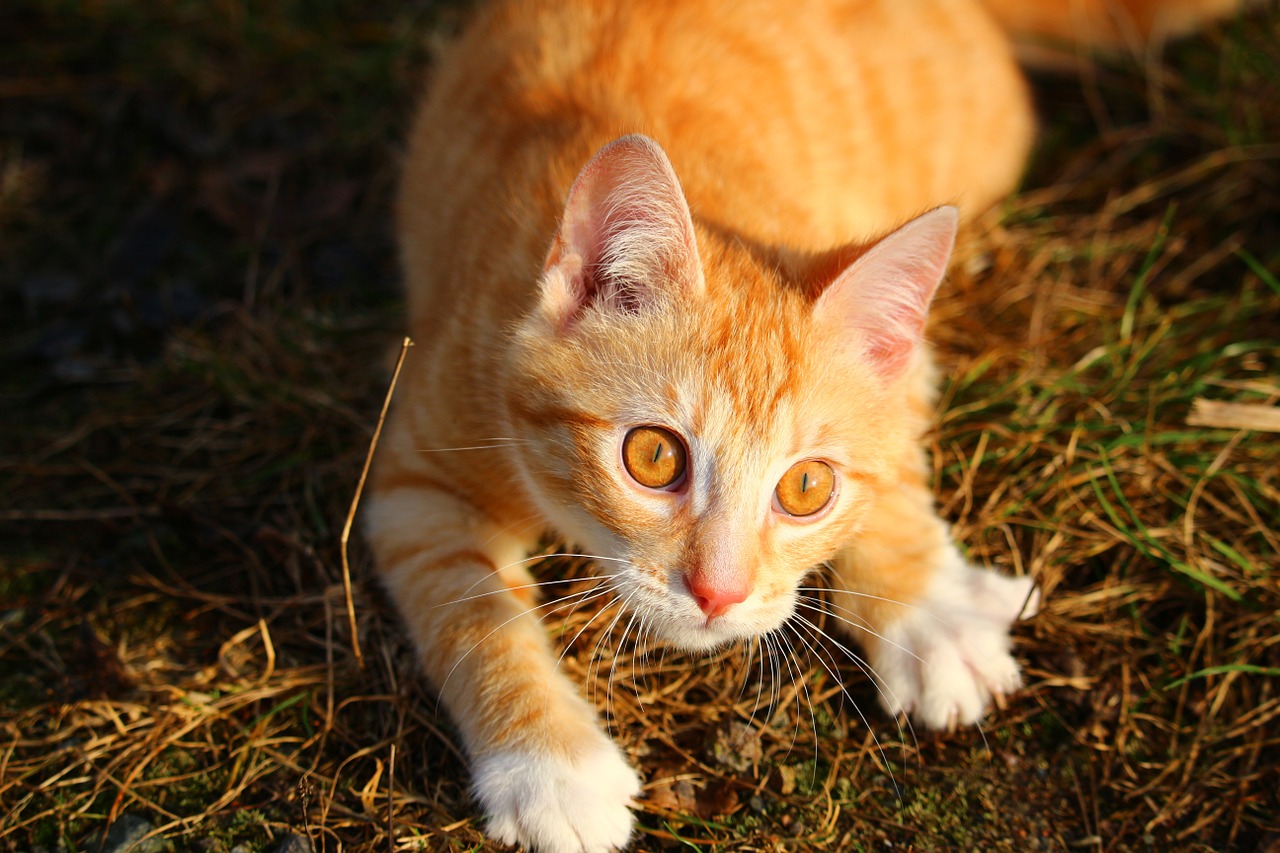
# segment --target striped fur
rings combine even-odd
[[[688,649],[708,649],[769,633],[793,614],[802,580],[819,564],[830,564],[842,616],[865,649],[887,706],[935,727],[976,721],[993,698],[1018,686],[1007,626],[1034,605],[1030,580],[1003,578],[965,564],[933,506],[919,440],[933,413],[932,366],[920,338],[927,306],[945,266],[957,218],[973,216],[1013,189],[1031,142],[1034,120],[1009,39],[986,9],[1054,8],[1053,24],[1069,27],[1073,0],[1028,5],[991,0],[613,0],[514,0],[487,6],[439,63],[409,141],[398,209],[410,331],[418,345],[406,366],[364,509],[379,571],[473,762],[476,795],[495,838],[546,851],[606,850],[626,845],[640,778],[599,726],[594,709],[556,668],[525,556],[546,530],[597,557],[600,592],[566,603],[592,608],[620,599],[645,633]],[[628,474],[620,447],[636,426],[661,426],[679,436],[689,459],[684,475],[663,489],[644,488]],[[772,493],[792,464],[821,459],[836,473],[832,497],[809,517],[788,516]],[[1150,23],[1155,0],[1126,0],[1131,19]],[[1008,17],[1011,32],[1066,31]]]

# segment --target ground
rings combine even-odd
[[[436,44],[463,15],[454,5],[427,2],[8,0],[0,10],[0,674],[0,845],[11,851],[95,849],[111,824],[141,818],[178,849],[276,850],[290,836],[309,837],[317,850],[485,850],[454,735],[423,685],[357,533],[349,545],[352,606],[348,611],[340,540],[399,342],[399,302],[388,209],[406,117]],[[1273,2],[1154,57],[1109,59],[1087,73],[1035,80],[1044,128],[1023,191],[965,233],[929,330],[945,369],[943,409],[931,438],[938,500],[973,560],[1038,577],[1046,607],[1015,631],[1028,686],[976,729],[935,735],[901,728],[878,709],[869,682],[830,642],[766,669],[744,659],[635,658],[589,625],[574,648],[601,647],[605,668],[568,654],[647,779],[637,850],[1274,850],[1280,841],[1280,566],[1280,442],[1210,404],[1241,403],[1263,418],[1280,396],[1280,12]],[[551,628],[567,643],[591,617],[580,613]],[[570,587],[580,566],[552,565]]]

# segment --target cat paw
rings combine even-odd
[[[474,791],[488,817],[487,831],[494,839],[541,853],[602,853],[623,848],[630,838],[633,820],[629,805],[640,793],[640,780],[616,746],[607,740],[572,760],[522,751],[502,751],[480,758],[473,767]]]
[[[874,661],[883,703],[892,714],[906,714],[929,728],[950,729],[979,721],[993,700],[998,704],[1021,685],[1020,669],[1011,654],[1010,626],[1015,620],[1035,615],[1040,597],[1029,578],[1004,576],[962,563],[940,573],[926,597],[904,618],[883,630]]]

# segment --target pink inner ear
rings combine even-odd
[[[702,277],[690,214],[677,178],[664,152],[655,142],[638,134],[618,139],[601,149],[579,174],[570,191],[561,225],[545,264],[543,303],[558,316],[562,325],[569,325],[587,308],[595,305],[605,310],[635,313],[676,293],[702,290]]]
[[[813,310],[816,321],[837,333],[844,346],[857,346],[881,376],[890,381],[902,375],[913,360],[922,339],[927,309],[947,267],[958,224],[958,210],[946,205],[926,213],[888,234],[844,270],[818,299]]]

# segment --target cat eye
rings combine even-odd
[[[819,460],[805,460],[791,467],[780,480],[775,490],[775,496],[778,506],[789,515],[800,517],[813,515],[825,507],[834,493],[835,477],[833,469],[826,463]]]
[[[629,474],[640,484],[649,488],[662,489],[678,482],[684,474],[688,457],[683,443],[672,431],[656,426],[643,426],[630,430],[624,439],[622,447],[623,462]]]

